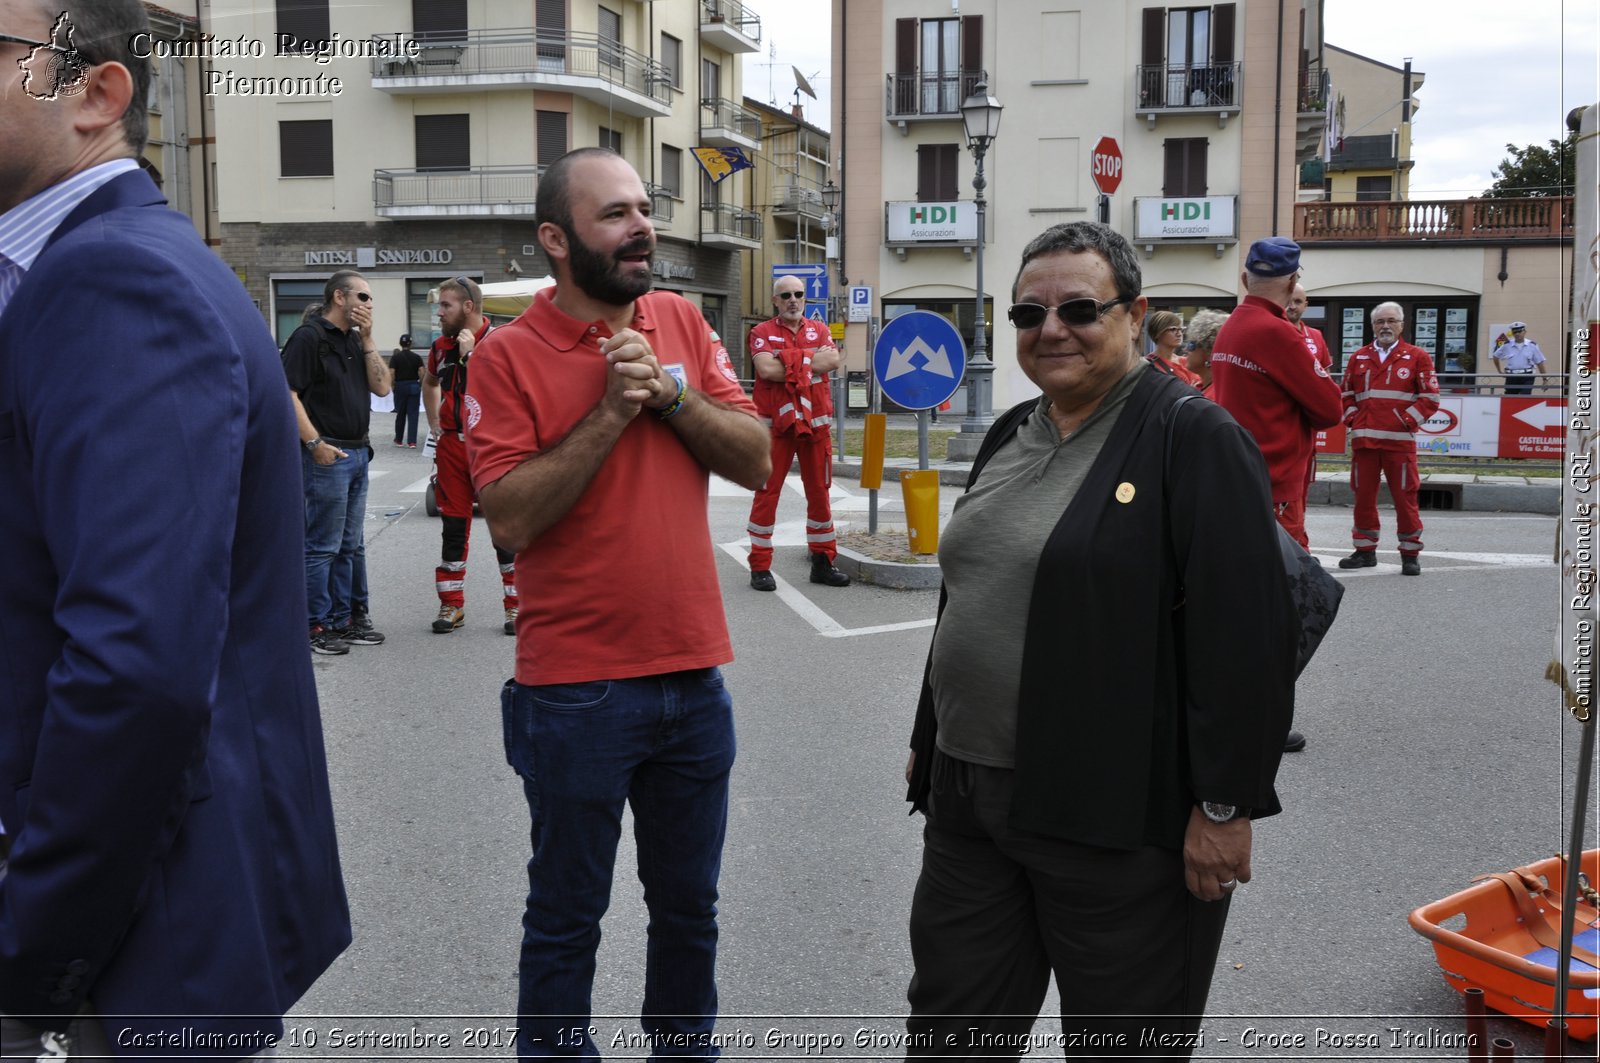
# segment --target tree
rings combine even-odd
[[[1520,149],[1509,143],[1505,147],[1509,155],[1491,173],[1497,179],[1483,194],[1484,198],[1519,198],[1570,195],[1575,186],[1577,133],[1574,129],[1563,141],[1550,139],[1548,148],[1534,144]]]

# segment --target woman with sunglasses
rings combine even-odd
[[[908,799],[926,815],[923,862],[911,909],[910,1055],[1017,1058],[1054,975],[1073,1055],[1187,1058],[1195,1045],[1232,892],[1251,877],[1251,820],[1280,811],[1273,784],[1292,710],[1296,632],[1262,458],[1250,436],[1229,415],[1141,357],[1145,304],[1137,255],[1122,236],[1100,224],[1078,222],[1052,227],[1027,246],[1013,289],[1018,364],[1041,392],[996,419],[939,544],[944,587],[911,742]]]
[[[1200,379],[1187,366],[1183,351],[1185,334],[1182,316],[1170,311],[1157,311],[1149,314],[1148,334],[1155,348],[1147,357],[1158,370],[1175,376],[1196,387],[1200,388]]]
[[[1203,394],[1210,398],[1212,386],[1211,361],[1215,339],[1222,325],[1228,318],[1228,314],[1210,309],[1202,309],[1195,314],[1186,331],[1187,341],[1184,346],[1186,368],[1198,377],[1197,385]]]

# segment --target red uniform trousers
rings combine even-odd
[[[1302,496],[1296,499],[1275,502],[1273,506],[1275,517],[1280,525],[1302,548],[1309,549],[1309,541],[1305,526],[1305,498]]]
[[[436,589],[441,603],[457,608],[464,607],[464,580],[470,541],[475,494],[468,469],[464,442],[458,432],[445,431],[436,442],[435,500],[443,522],[441,563],[436,569]],[[518,603],[514,574],[514,555],[496,549],[503,589],[503,607],[514,610]]]
[[[1404,556],[1416,556],[1424,549],[1421,537],[1423,526],[1418,505],[1419,475],[1415,451],[1370,448],[1357,448],[1352,451],[1351,481],[1355,496],[1354,523],[1352,539],[1356,551],[1373,551],[1377,550],[1381,525],[1377,501],[1381,477],[1386,479],[1395,505],[1399,552]]]
[[[793,460],[798,456],[807,504],[807,544],[810,552],[825,555],[831,564],[837,556],[837,544],[831,514],[831,435],[825,428],[804,437],[790,433],[772,435],[772,472],[765,486],[756,492],[747,529],[751,544],[749,563],[750,571],[769,571],[773,556],[772,539],[780,497]]]

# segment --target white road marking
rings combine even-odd
[[[404,487],[399,489],[399,493],[425,493],[432,476],[417,480],[410,484]]]
[[[929,627],[934,626],[935,618],[854,629],[846,628],[809,599],[775,571],[773,575],[777,586],[775,595],[806,621],[821,635],[832,638],[844,638]],[[748,540],[720,544],[720,549],[743,564],[747,558]]]

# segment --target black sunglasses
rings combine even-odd
[[[58,51],[62,50],[57,46],[48,42],[38,41],[7,34],[0,34],[0,42],[14,43],[26,45],[34,47],[43,47]]]
[[[363,303],[371,301],[372,297],[370,292],[357,292],[348,287],[341,290],[350,294]]]
[[[806,293],[802,292],[778,292],[776,298],[783,299],[803,299]]]
[[[1102,303],[1086,297],[1066,301],[1053,308],[1031,303],[1013,304],[1008,310],[1008,318],[1015,327],[1021,330],[1031,330],[1041,327],[1052,309],[1062,322],[1070,326],[1086,326],[1094,323],[1116,305],[1131,304],[1132,298],[1119,298]]]

